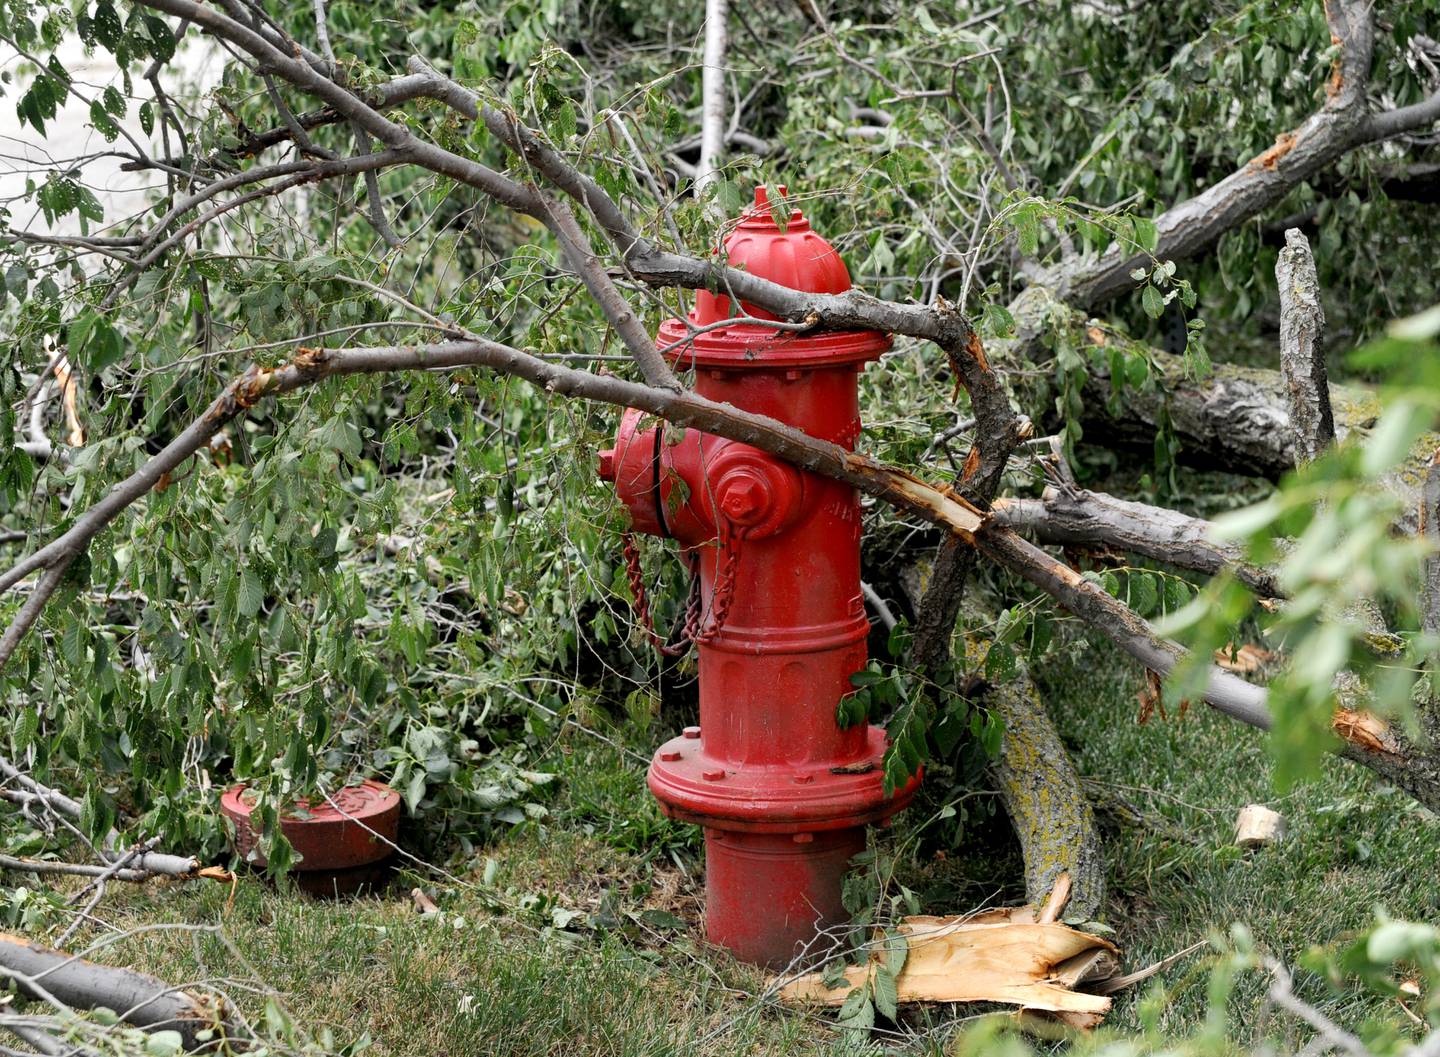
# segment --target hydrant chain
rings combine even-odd
[[[740,554],[740,538],[725,518],[719,518],[719,537],[720,551],[719,566],[712,595],[710,625],[705,631],[699,630],[702,618],[698,605],[693,614],[693,622],[687,628],[688,638],[697,645],[709,644],[722,631],[734,600]]]
[[[690,647],[688,628],[692,618],[691,614],[699,609],[700,586],[698,577],[692,573],[691,586],[687,602],[686,629],[679,641],[672,645],[661,638],[654,626],[640,564],[640,558],[633,534],[627,531],[621,534],[623,555],[625,562],[627,579],[632,593],[632,605],[639,623],[656,650],[666,657],[679,657],[687,653]]]
[[[671,644],[659,635],[654,625],[640,562],[639,551],[632,533],[622,532],[622,551],[637,620],[656,650],[666,657],[679,657],[688,652],[691,646],[710,643],[722,631],[733,603],[740,555],[740,538],[727,521],[721,518],[719,536],[721,553],[720,566],[713,591],[709,626],[702,630],[705,616],[703,607],[698,562],[692,554],[690,558],[691,584],[687,599],[685,620],[680,639]]]

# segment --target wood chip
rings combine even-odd
[[[1236,649],[1229,645],[1214,652],[1215,663],[1223,669],[1239,674],[1252,674],[1266,670],[1275,659],[1274,653],[1254,644],[1246,644]]]
[[[1373,752],[1393,754],[1392,743],[1387,724],[1377,716],[1367,712],[1360,712],[1337,708],[1332,719],[1332,728],[1339,737],[1350,743]]]
[[[1061,914],[1070,897],[1072,886],[1072,880],[1069,872],[1062,872],[1057,876],[1050,893],[1036,919],[1040,924],[1047,924],[1059,920]]]
[[[1237,817],[1235,843],[1242,848],[1257,848],[1277,842],[1283,838],[1285,831],[1285,822],[1280,814],[1262,805],[1252,804],[1243,807]]]

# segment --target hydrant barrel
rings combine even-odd
[[[601,455],[601,476],[614,482],[635,530],[675,538],[698,562],[702,604],[689,629],[699,651],[700,726],[660,746],[647,781],[667,814],[705,827],[707,936],[745,960],[777,968],[829,949],[823,938],[846,920],[840,890],[850,859],[865,847],[865,826],[899,811],[913,797],[919,778],[887,796],[881,778],[884,732],[869,724],[839,727],[836,706],[851,691],[850,676],[865,666],[868,625],[860,584],[861,512],[853,487],[803,471],[753,447],[690,430],[677,437],[633,410],[625,413],[614,450]],[[694,368],[696,390],[704,397],[767,416],[852,450],[859,436],[858,372],[890,347],[890,335],[869,331],[803,334],[764,325],[775,316],[702,290],[689,317],[663,323],[656,342],[682,368]],[[777,219],[763,187],[724,245],[731,265],[802,291],[840,294],[851,286],[840,257],[796,209]]]

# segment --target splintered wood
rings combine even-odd
[[[909,947],[904,966],[896,978],[898,1002],[994,1002],[1015,1005],[1019,1011],[1044,1013],[1072,1028],[1087,1030],[1098,1025],[1112,1004],[1109,995],[1076,990],[1084,984],[1098,990],[1119,971],[1118,949],[1106,940],[1057,922],[1055,899],[1042,911],[1027,907],[988,911],[966,916],[911,916],[898,925]],[[865,986],[881,962],[879,950],[868,965],[848,968],[837,988],[826,987],[823,973],[810,973],[784,986],[780,993],[783,1002],[840,1006],[852,988]]]

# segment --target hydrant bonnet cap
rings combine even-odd
[[[746,315],[758,320],[775,320],[780,317],[746,301],[737,312],[726,295],[698,289],[694,309],[685,320],[673,319],[662,325],[657,341],[680,366],[741,367],[812,366],[872,361],[891,346],[890,335],[876,331],[830,331],[819,333],[779,332],[760,323],[736,319]],[[804,293],[841,294],[853,288],[848,270],[834,247],[813,230],[801,211],[793,208],[783,229],[777,224],[766,187],[756,187],[754,204],[743,213],[723,244],[729,266]],[[733,326],[723,326],[688,337],[693,328],[711,327],[736,318]],[[787,189],[782,185],[776,188],[783,200]]]
[[[753,206],[743,213],[737,225],[723,243],[730,266],[796,290],[813,293],[843,293],[852,287],[848,269],[833,247],[812,229],[800,209],[793,209],[784,230],[776,223],[766,187],[756,187]],[[698,290],[691,321],[700,326],[716,323],[733,316],[729,297]],[[742,312],[760,319],[775,320],[777,316],[747,302],[742,302]],[[781,184],[777,189],[783,200],[787,189]]]

